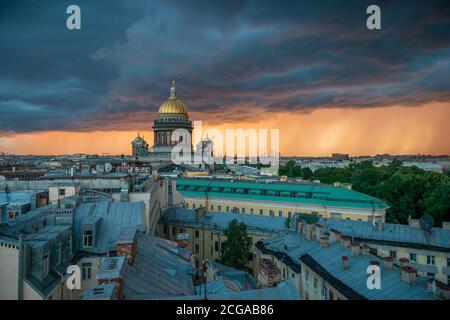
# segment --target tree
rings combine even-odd
[[[227,239],[223,244],[223,249],[222,258],[223,262],[229,265],[239,269],[245,269],[248,261],[249,254],[251,253],[252,239],[248,236],[247,232],[247,228],[246,224],[242,222],[240,223],[236,220],[231,221],[228,227],[224,232]]]

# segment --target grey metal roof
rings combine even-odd
[[[334,229],[346,235],[362,239],[367,239],[379,241],[402,243],[406,245],[424,245],[428,247],[432,246],[436,249],[441,248],[445,248],[450,249],[450,230],[446,230],[441,228],[433,228],[429,233],[419,228],[414,228],[407,225],[387,223],[383,224],[383,230],[376,230],[370,222],[350,220],[334,219],[327,219],[325,224],[323,219],[320,223],[326,227],[327,231]]]
[[[0,192],[0,206],[4,205],[17,204],[26,204],[31,203],[32,197],[32,196],[31,192],[27,191],[15,191],[7,193],[5,192]]]
[[[207,295],[207,299],[212,300],[268,300],[266,301],[275,300],[302,300],[295,285],[291,279],[277,283],[277,285],[273,287],[250,290],[235,292],[220,292]],[[199,295],[193,295],[189,296],[173,296],[151,297],[146,297],[143,299],[156,299],[179,300],[203,300],[205,296]]]
[[[264,248],[279,253],[284,253],[291,257],[295,263],[300,264],[300,259],[309,256],[330,274],[340,282],[368,299],[389,299],[393,300],[400,299],[418,299],[425,300],[437,298],[427,292],[426,287],[424,283],[425,279],[418,278],[418,284],[414,285],[408,285],[402,281],[399,268],[395,267],[391,270],[386,270],[381,259],[372,255],[366,256],[360,255],[352,257],[350,248],[346,248],[339,243],[334,243],[324,248],[320,248],[320,244],[318,241],[308,240],[294,232],[287,232],[285,234],[263,240]],[[381,290],[369,290],[366,284],[368,276],[366,272],[371,260],[376,260],[380,262],[381,272]],[[342,269],[342,256],[348,256],[350,268],[347,270]]]
[[[112,300],[114,299],[114,295],[115,285],[113,284],[108,284],[106,285],[93,285],[88,288],[84,293],[82,297],[83,300]]]
[[[123,274],[125,265],[125,261],[126,261],[124,256],[119,256],[115,257],[105,257],[102,261],[96,277],[97,280],[103,279],[105,280],[109,280],[121,278]]]
[[[74,213],[74,229],[75,249],[97,254],[104,254],[116,248],[116,243],[123,229],[131,227],[137,227],[142,230],[145,226],[144,209],[144,202],[115,202],[104,201],[96,203],[81,203],[76,209]],[[82,229],[83,225],[91,222],[98,222],[98,227],[95,233],[95,245],[89,248],[81,247],[82,235]]]
[[[136,236],[137,244],[137,248],[135,258],[132,265],[126,264],[124,278],[124,299],[153,299],[160,296],[189,296],[195,294],[192,278],[196,271],[191,260],[191,253],[188,251],[179,247],[176,243],[165,239],[152,236],[138,232]]]
[[[163,216],[166,221],[212,229],[220,231],[224,231],[228,226],[231,221],[236,219],[239,222],[244,222],[247,226],[249,233],[256,234],[271,234],[280,232],[286,230],[285,223],[286,218],[257,215],[244,214],[228,212],[206,212],[197,222],[195,218],[195,211],[190,209],[180,208],[166,210]]]

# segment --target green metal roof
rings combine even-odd
[[[358,192],[344,188],[325,185],[313,184],[272,183],[267,184],[247,182],[238,182],[192,179],[177,179],[177,189],[183,196],[200,197],[207,195],[210,197],[218,197],[235,199],[280,202],[286,202],[303,204],[370,209],[385,209],[388,207],[385,202],[377,198]]]

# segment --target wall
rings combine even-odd
[[[17,245],[13,246],[11,244],[4,242],[0,240],[0,300],[16,300],[18,297],[18,255],[19,251]]]

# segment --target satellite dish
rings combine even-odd
[[[105,171],[108,173],[110,173],[112,170],[113,169],[111,164],[110,163],[106,163],[105,166]]]
[[[431,231],[431,230],[434,225],[434,219],[430,214],[426,213],[422,215],[419,222],[422,229],[426,231]]]

